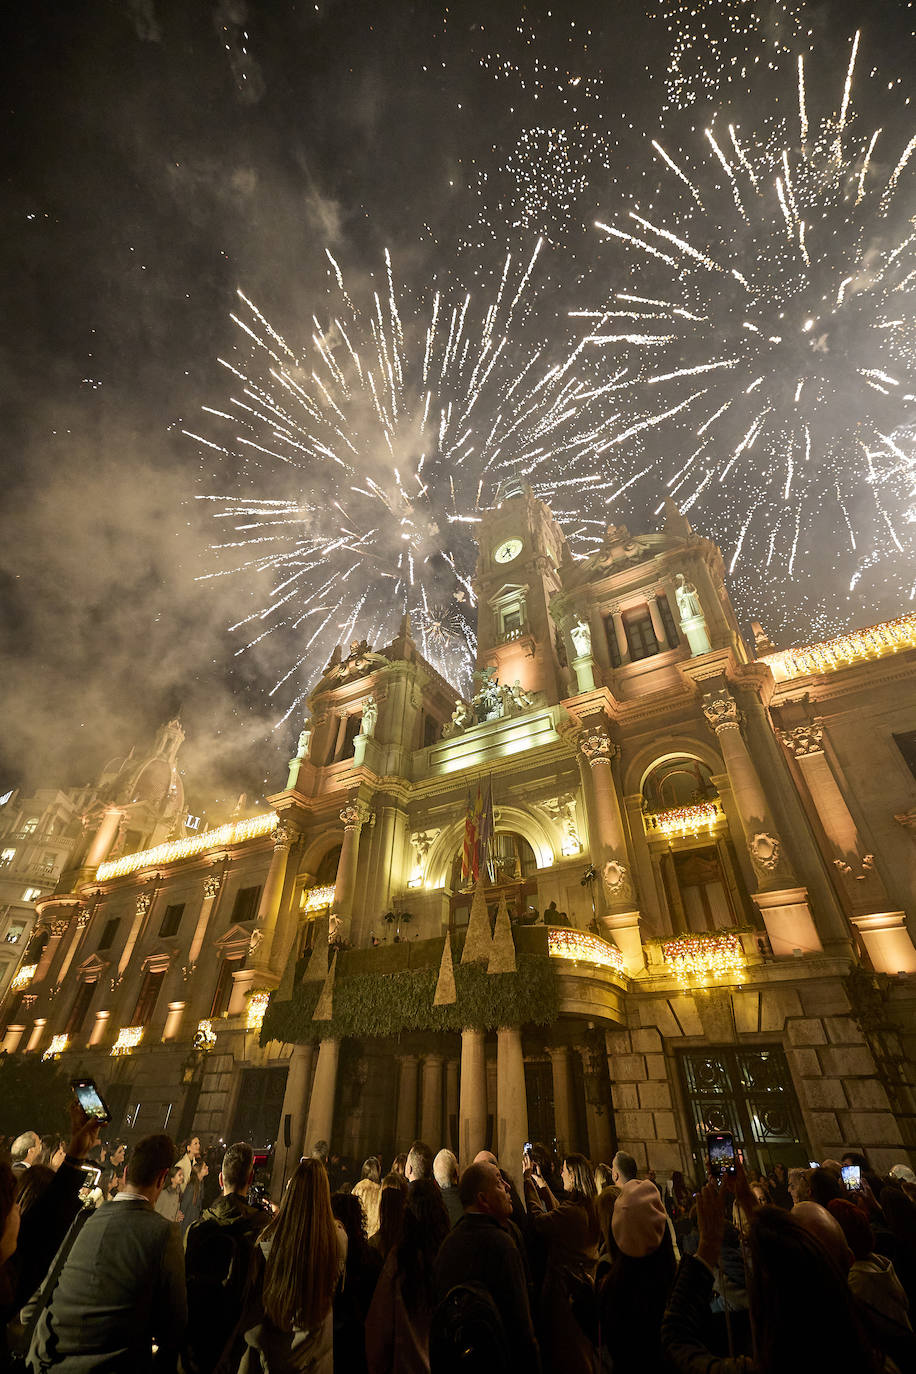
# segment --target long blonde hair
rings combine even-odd
[[[266,1264],[263,1291],[263,1311],[275,1327],[283,1331],[316,1329],[322,1323],[330,1310],[339,1272],[339,1243],[331,1206],[328,1178],[323,1162],[315,1159],[302,1159],[286,1190],[278,1214],[261,1235],[272,1242]]]

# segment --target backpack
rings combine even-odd
[[[502,1318],[491,1294],[481,1283],[472,1281],[454,1286],[434,1310],[430,1329],[429,1348],[431,1374],[507,1374],[511,1367],[509,1346]]]
[[[205,1216],[187,1230],[185,1256],[188,1308],[185,1362],[192,1371],[210,1371],[215,1368],[246,1307],[255,1263],[256,1235],[249,1216],[237,1216],[229,1222]]]

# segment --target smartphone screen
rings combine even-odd
[[[97,1166],[81,1165],[81,1171],[86,1177],[86,1183],[82,1186],[94,1189],[98,1187],[101,1179],[101,1170]]]
[[[725,1174],[735,1174],[735,1151],[733,1134],[726,1132],[717,1133],[709,1132],[707,1136],[707,1153],[711,1175],[718,1180]]]
[[[860,1166],[852,1165],[846,1165],[841,1167],[841,1174],[842,1180],[848,1191],[856,1191],[860,1189],[861,1183],[861,1173]]]
[[[71,1080],[71,1087],[79,1103],[86,1115],[103,1123],[111,1122],[111,1115],[92,1078]]]

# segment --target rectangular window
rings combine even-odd
[[[65,1032],[69,1035],[74,1036],[79,1035],[82,1030],[97,985],[95,981],[85,981],[80,983],[76,996],[72,1005],[69,1017],[65,1026]]]
[[[156,971],[148,970],[145,975],[141,987],[133,1019],[130,1025],[139,1026],[147,1026],[152,1019],[156,1004],[166,973],[165,969]]]
[[[159,935],[163,938],[168,938],[177,935],[185,906],[185,903],[167,906],[160,926]]]
[[[680,642],[679,637],[668,599],[664,593],[657,597],[657,603],[669,648],[678,649]]]
[[[916,778],[916,730],[892,735],[894,741],[913,777]]]
[[[36,900],[41,894],[41,888],[39,887],[30,886],[23,891],[22,900],[23,902],[30,903]]]
[[[502,632],[504,635],[521,629],[522,623],[521,609],[518,607],[512,607],[502,612]]]
[[[353,757],[355,752],[355,738],[360,732],[362,724],[362,713],[351,713],[347,718],[340,759],[345,759]]]
[[[423,748],[429,747],[436,743],[439,735],[439,731],[437,722],[434,717],[427,714],[424,715],[423,736]]]
[[[0,853],[0,866],[8,866],[12,864],[16,854],[16,848],[4,848]]]
[[[214,996],[210,1011],[210,1018],[220,1018],[228,1012],[233,988],[233,973],[242,969],[244,961],[244,955],[225,957],[221,962]]]
[[[648,605],[645,604],[623,612],[622,617],[631,661],[635,662],[657,654],[659,650],[653,627]]]
[[[261,891],[261,886],[241,888],[236,895],[233,907],[231,919],[233,923],[242,923],[256,918]]]
[[[111,918],[106,922],[97,946],[97,951],[105,951],[110,949],[114,941],[117,931],[119,923],[119,918]]]
[[[26,929],[26,923],[22,921],[12,921],[7,930],[5,938],[7,944],[18,944]]]

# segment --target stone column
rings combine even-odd
[[[592,852],[602,880],[605,914],[600,918],[607,932],[613,936],[624,957],[628,971],[634,975],[645,967],[640,935],[637,896],[631,870],[617,791],[611,768],[611,759],[618,751],[604,730],[586,725],[580,743],[581,755],[590,765],[592,784],[589,800],[590,819],[589,828]]]
[[[452,1119],[456,1124],[456,1132],[459,1118],[459,1060],[454,1058],[449,1058],[446,1063],[445,1081],[445,1144],[457,1155],[458,1141],[452,1133]]]
[[[78,952],[90,921],[91,915],[88,910],[82,909],[74,913],[74,917],[71,922],[70,929],[62,947],[62,954],[60,966],[56,976],[57,985],[63,985],[65,981],[70,968]]]
[[[618,651],[622,664],[627,662],[629,655],[629,646],[623,621],[622,613],[618,610],[614,610],[612,614],[613,631],[616,637]]]
[[[26,1052],[33,1052],[38,1048],[44,1033],[46,1022],[46,1017],[35,1018],[26,1048]]]
[[[349,938],[351,928],[353,899],[355,889],[361,827],[366,818],[365,810],[357,804],[349,804],[340,811],[340,818],[344,826],[344,835],[338,865],[332,911],[339,919],[338,933],[341,938]]]
[[[487,1102],[485,1035],[483,1031],[466,1029],[461,1032],[461,1053],[459,1115],[459,1159],[462,1169],[471,1163],[475,1155],[486,1146]]]
[[[319,1140],[325,1140],[331,1145],[340,1043],[339,1039],[330,1038],[321,1040],[308,1108],[303,1144],[303,1154],[309,1154]]]
[[[186,966],[190,973],[194,972],[202,949],[208,927],[213,915],[224,878],[224,872],[209,874],[204,880],[203,899],[194,934],[189,948]]]
[[[747,848],[759,888],[753,899],[761,912],[774,955],[789,956],[800,950],[804,954],[823,951],[808,903],[806,889],[798,885],[782,840],[773,821],[758,773],[743,738],[737,700],[722,686],[703,693],[702,710],[710,727],[715,732],[724,760],[734,799],[745,835]]]
[[[307,1145],[305,1135],[309,1082],[314,1054],[314,1046],[310,1044],[295,1044],[292,1049],[280,1118],[278,1138],[276,1142],[270,1189],[276,1201],[280,1199],[287,1180],[294,1171],[306,1150],[311,1148],[313,1141]],[[290,1147],[285,1146],[284,1123],[286,1116],[290,1116]]]
[[[517,1027],[499,1028],[497,1035],[497,1156],[503,1169],[513,1177],[520,1176],[524,1146],[528,1138],[527,1100],[521,1032]]]
[[[44,982],[56,957],[59,946],[69,926],[69,919],[53,917],[47,924],[49,937],[40,957],[32,982],[35,987]]]
[[[83,867],[95,869],[106,860],[116,839],[124,813],[121,807],[112,807],[107,808],[89,846]]]
[[[551,1059],[554,1105],[554,1126],[557,1145],[557,1153],[562,1156],[573,1151],[573,1111],[569,1057],[569,1052],[566,1046],[547,1047]]]
[[[830,860],[836,870],[848,915],[860,936],[875,970],[895,975],[899,972],[916,973],[916,949],[907,930],[905,912],[894,909],[881,877],[874,865],[874,857],[867,852],[825,750],[823,727],[817,722],[780,732],[783,742],[796,761],[830,848]]]
[[[182,1001],[169,1001],[168,1006],[168,1013],[163,1030],[162,1041],[167,1042],[177,1039],[180,1031],[182,1018],[186,1003]]]
[[[261,893],[252,945],[254,956],[250,961],[250,966],[257,970],[258,974],[270,975],[272,950],[283,892],[289,853],[295,838],[294,831],[287,823],[280,820],[272,833],[274,847],[268,874]]]
[[[660,653],[668,650],[667,637],[661,617],[656,594],[648,597],[648,608],[653,629]]]
[[[396,1125],[396,1149],[399,1151],[407,1149],[416,1137],[418,1084],[418,1057],[412,1054],[399,1055],[399,1080]]]
[[[422,1067],[422,1088],[419,1138],[431,1146],[435,1153],[443,1141],[442,1120],[442,1089],[444,1056],[437,1053],[424,1055]]]
[[[139,939],[141,930],[151,910],[154,901],[155,891],[140,892],[136,897],[134,917],[128,937],[120,957],[115,981],[119,986],[129,965],[135,947]]]

